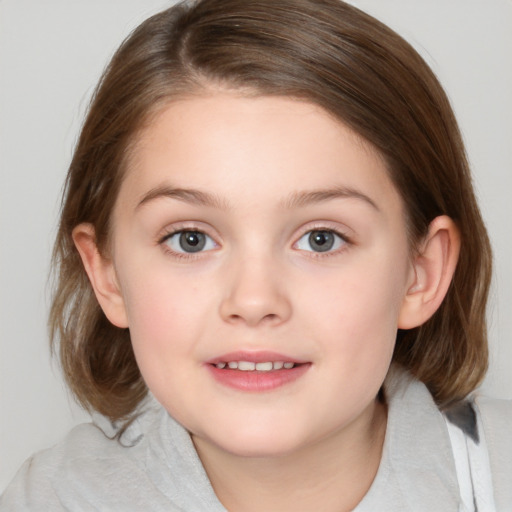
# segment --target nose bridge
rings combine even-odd
[[[230,265],[228,276],[229,283],[220,308],[221,316],[228,322],[243,322],[249,325],[254,326],[264,323],[278,324],[287,320],[291,313],[291,304],[287,294],[281,267],[270,251],[259,251],[249,256],[239,258],[234,264]]]

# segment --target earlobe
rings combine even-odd
[[[110,322],[118,327],[123,328],[128,327],[127,317],[123,297],[118,284],[114,266],[112,260],[101,255],[97,247],[94,227],[90,224],[85,223],[79,225],[74,228],[72,234],[73,240],[82,260],[86,272],[88,276],[97,299],[102,309]]]
[[[428,233],[419,250],[414,260],[411,272],[412,278],[403,301],[398,320],[398,328],[403,329],[409,329],[417,327],[427,321],[440,306],[448,290],[455,271],[460,249],[460,236],[458,228],[452,219],[447,216],[438,216],[431,222]]]

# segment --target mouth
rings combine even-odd
[[[224,369],[237,370],[247,372],[252,372],[256,371],[261,372],[270,372],[274,370],[281,370],[283,369],[288,370],[293,368],[300,363],[277,361],[255,362],[249,361],[245,361],[230,361],[226,362],[222,361],[215,364],[216,369]]]
[[[239,353],[227,354],[213,360],[208,361],[206,365],[216,381],[223,385],[240,391],[253,392],[271,391],[292,383],[304,375],[311,366],[311,362],[294,360],[286,356],[266,352],[253,353]]]

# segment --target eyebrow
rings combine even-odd
[[[294,208],[307,206],[311,204],[324,202],[336,199],[354,198],[364,201],[376,210],[380,212],[380,209],[376,203],[367,195],[353,188],[341,186],[338,186],[333,188],[292,193],[284,203],[285,207],[290,209]]]
[[[137,205],[136,209],[145,204],[156,199],[165,198],[175,199],[199,206],[205,206],[220,209],[229,209],[228,203],[217,196],[201,190],[184,188],[177,188],[167,185],[162,185],[152,189],[143,196]],[[350,187],[338,186],[333,188],[308,191],[301,191],[292,193],[283,203],[284,208],[289,209],[304,207],[313,204],[338,199],[353,198],[361,200],[365,202],[379,212],[381,210],[374,201],[368,196]]]
[[[222,200],[213,194],[195,189],[181,188],[177,188],[166,185],[162,185],[152,189],[143,196],[137,205],[137,208],[153,200],[163,198],[168,198],[175,199],[200,206],[204,206],[221,209],[227,209],[227,204]]]

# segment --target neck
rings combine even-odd
[[[327,437],[292,453],[271,457],[241,457],[227,452],[205,440],[193,437],[196,448],[218,498],[230,512],[252,512],[264,510],[270,512],[306,511],[339,512],[352,510],[360,502],[371,486],[379,467],[386,428],[386,407],[376,400],[362,415],[349,425]]]

